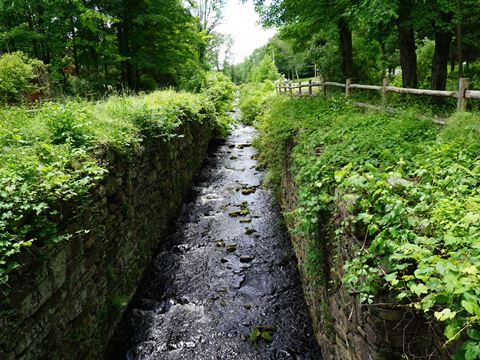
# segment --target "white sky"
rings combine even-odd
[[[256,49],[266,44],[269,39],[277,32],[273,29],[264,29],[258,24],[259,18],[258,14],[254,11],[254,6],[251,1],[241,4],[240,0],[227,0],[226,6],[223,12],[223,18],[222,25],[219,26],[218,31],[222,33],[232,35],[234,42],[232,49],[234,63],[237,64],[241,62]]]

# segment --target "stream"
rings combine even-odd
[[[237,125],[225,143],[210,152],[194,184],[191,196],[184,205],[168,238],[152,262],[127,313],[121,346],[126,350],[114,358],[133,360],[142,359],[228,359],[243,360],[266,359],[320,359],[320,353],[315,341],[302,290],[293,249],[281,220],[280,210],[271,191],[260,187],[265,173],[257,168],[256,151],[251,145],[256,130],[252,127]]]

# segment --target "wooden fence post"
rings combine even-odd
[[[299,88],[298,86],[299,92],[300,97],[302,94],[302,86],[301,88],[302,83],[300,81],[298,84]]]
[[[346,79],[345,88],[345,96],[348,97],[349,97],[350,93],[350,91],[351,79]]]
[[[313,95],[312,80],[309,80],[309,85],[308,90],[309,96],[312,96]]]
[[[381,101],[382,107],[386,108],[387,106],[387,89],[389,82],[387,78],[385,78],[383,79],[382,90],[382,97]]]
[[[292,90],[291,83],[288,83],[288,86],[290,95],[294,94],[293,93]]]
[[[458,96],[457,107],[457,111],[460,112],[464,112],[467,110],[467,106],[466,91],[468,90],[469,84],[469,79],[467,78],[460,78],[459,83]]]

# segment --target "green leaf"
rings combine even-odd
[[[423,294],[427,294],[429,289],[427,286],[422,283],[418,283],[420,284],[414,284],[410,285],[410,290],[418,296],[419,296]]]
[[[462,299],[461,304],[463,307],[469,314],[474,315],[478,318],[480,319],[480,307],[478,303],[475,299],[474,299],[467,300],[463,300]]]
[[[480,213],[476,213],[470,212],[465,215],[465,216],[462,220],[462,221],[466,226],[480,223]]]
[[[334,173],[334,178],[337,183],[341,183],[344,179],[348,173],[351,168],[353,164],[351,163],[349,163],[340,170],[336,170]]]
[[[457,313],[453,311],[452,312],[449,308],[445,308],[447,309],[444,309],[440,312],[434,312],[434,315],[436,319],[440,321],[444,321],[449,320],[455,318],[455,317]]]
[[[445,327],[444,334],[449,340],[452,340],[457,339],[460,331],[460,327],[457,325],[451,324],[449,324]]]

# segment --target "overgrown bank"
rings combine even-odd
[[[418,120],[413,116],[378,113],[361,113],[342,100],[309,99],[276,97],[258,122],[262,135],[259,141],[262,160],[270,168],[270,178],[282,193],[286,215],[304,275],[307,299],[310,304],[325,358],[365,358],[369,355],[384,356],[423,356],[430,353],[439,358],[455,351],[458,358],[477,359],[480,353],[480,329],[478,240],[480,233],[478,212],[480,203],[479,182],[480,119],[477,115],[467,114],[450,119],[448,126],[441,129],[431,122]]]
[[[14,108],[2,110],[0,133],[1,154],[0,181],[4,190],[0,193],[1,218],[0,249],[0,274],[2,297],[0,324],[0,358],[99,358],[144,270],[177,210],[192,178],[202,161],[211,137],[225,132],[227,127],[224,111],[233,94],[218,100],[213,91],[195,95],[168,91],[135,97],[112,98],[99,104],[84,103],[46,104],[35,112]]]

